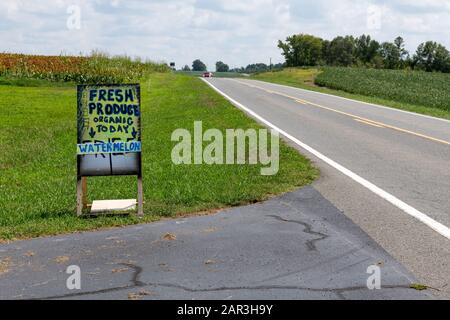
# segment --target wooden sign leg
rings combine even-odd
[[[139,217],[143,217],[144,213],[143,212],[143,186],[142,177],[140,174],[138,177],[138,215]]]
[[[83,191],[82,182],[82,178],[83,177],[79,176],[77,178],[77,216],[81,216],[83,207]]]
[[[82,177],[82,205],[83,209],[86,209],[88,207],[87,194],[87,179],[86,177]]]

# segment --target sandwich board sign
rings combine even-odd
[[[141,125],[140,88],[139,84],[124,84],[122,85],[78,85],[77,92],[77,215],[82,215],[82,209],[88,207],[86,199],[87,185],[86,178],[96,176],[136,175],[138,179],[138,214],[143,215],[142,173],[141,156]]]

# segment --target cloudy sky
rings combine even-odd
[[[277,46],[277,41],[295,33],[310,33],[329,40],[338,35],[360,35],[367,32],[380,41],[392,40],[399,35],[403,36],[409,50],[414,51],[418,44],[427,40],[434,40],[442,43],[450,50],[450,0],[424,0],[418,1],[400,0],[206,0],[31,0],[0,0],[0,52],[16,52],[40,54],[71,54],[88,53],[94,48],[114,54],[125,54],[161,61],[175,61],[178,67],[191,63],[195,58],[201,58],[213,71],[216,60],[222,60],[233,67],[256,62],[268,63],[271,56],[274,62],[284,61]]]

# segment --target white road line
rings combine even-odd
[[[343,97],[331,94],[324,93],[316,91],[300,88],[269,82],[257,80],[242,79],[242,80],[252,82],[250,81],[258,82],[262,84],[270,85],[292,89],[301,91],[309,93],[331,97],[340,99],[359,103],[379,108],[412,115],[439,121],[446,122],[450,122],[450,120],[422,114],[414,112],[381,105],[348,98]],[[237,82],[241,80],[228,79]]]
[[[313,148],[294,137],[257,114],[253,111],[229,96],[216,87],[211,83],[204,79],[201,79],[217,92],[223,96],[236,106],[268,126],[295,143],[318,158],[345,175],[366,188],[411,216],[415,218],[448,239],[450,239],[450,229],[446,226],[435,220],[380,188],[329,158]]]

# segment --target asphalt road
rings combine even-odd
[[[0,246],[0,299],[233,299],[434,299],[434,290],[419,291],[409,287],[413,283],[418,283],[417,279],[311,186],[262,203],[225,210],[213,215],[184,218],[116,229],[15,242]],[[65,284],[70,275],[66,273],[68,266],[80,267],[81,289],[69,290]],[[381,289],[368,290],[367,280],[373,273],[366,273],[370,266],[379,266]]]
[[[450,242],[449,238],[450,214],[450,121],[438,119],[318,93],[254,80],[214,78],[206,80],[239,107],[267,125],[273,125],[288,135],[287,141],[314,160],[322,171],[322,178],[314,184],[315,188],[423,281],[430,285],[440,289],[441,294],[450,297]],[[351,174],[345,175],[341,166]],[[362,177],[363,183],[357,179]]]

